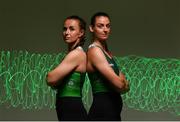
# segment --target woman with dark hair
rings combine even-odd
[[[82,47],[84,43],[85,39],[85,31],[86,25],[85,21],[81,18],[77,16],[70,16],[65,19],[63,29],[63,38],[66,43],[67,43],[68,47],[68,52],[67,54],[59,65],[54,69],[47,74],[47,84],[57,89],[56,102],[56,110],[58,118],[58,120],[86,120],[87,115],[82,103],[81,96],[82,85],[84,81],[85,77],[86,67],[86,54],[83,49]]]
[[[114,60],[112,55],[108,49],[108,47],[106,41],[108,39],[110,32],[111,28],[110,19],[109,15],[103,12],[99,12],[95,14],[94,14],[91,19],[91,24],[89,28],[93,36],[93,41],[91,45],[89,47],[87,54],[88,59],[87,64],[87,70],[90,81],[92,86],[93,96],[93,103],[92,105],[88,116],[89,120],[106,120],[110,121],[111,120],[117,120],[115,121],[121,120],[121,116],[120,115],[122,108],[123,103],[120,94],[123,92],[127,91],[129,88],[128,83],[123,73],[119,71],[119,69],[115,61]]]

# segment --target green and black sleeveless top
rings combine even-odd
[[[81,91],[83,82],[84,84],[85,77],[85,73],[76,72],[72,72],[71,74],[64,78],[65,79],[61,82],[63,83],[58,86],[57,95],[59,97],[81,97]]]
[[[108,80],[104,78],[100,72],[96,71],[95,72],[89,73],[88,74],[92,87],[93,93],[102,92],[110,92],[114,91],[110,84],[110,81],[106,81]],[[111,58],[106,54],[102,48],[96,45],[93,44],[88,47],[90,48],[95,47],[95,46],[101,49],[105,56],[109,64],[117,75],[119,75],[119,70],[117,65],[113,58]]]
[[[84,84],[85,77],[85,73],[82,73],[80,72],[75,71],[71,73],[63,79],[62,83],[58,86],[57,91],[57,97],[81,97],[81,93],[83,82]],[[79,46],[79,47],[76,48],[81,48],[79,49],[83,50],[83,48]]]

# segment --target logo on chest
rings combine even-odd
[[[108,65],[112,67],[115,65],[111,63]]]

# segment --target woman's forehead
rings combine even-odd
[[[64,25],[68,25],[79,26],[79,21],[75,19],[67,19],[64,23]]]
[[[99,16],[95,18],[95,23],[110,23],[110,21],[108,17],[104,16]]]

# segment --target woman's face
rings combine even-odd
[[[63,38],[66,43],[75,43],[75,42],[80,40],[80,39],[83,35],[84,31],[83,33],[79,25],[79,21],[74,19],[67,19],[66,21],[65,19],[63,30]]]
[[[103,16],[99,16],[95,18],[95,21],[94,26],[90,26],[90,31],[93,32],[95,40],[96,39],[102,41],[107,40],[109,36],[110,32],[110,21],[108,17]]]

